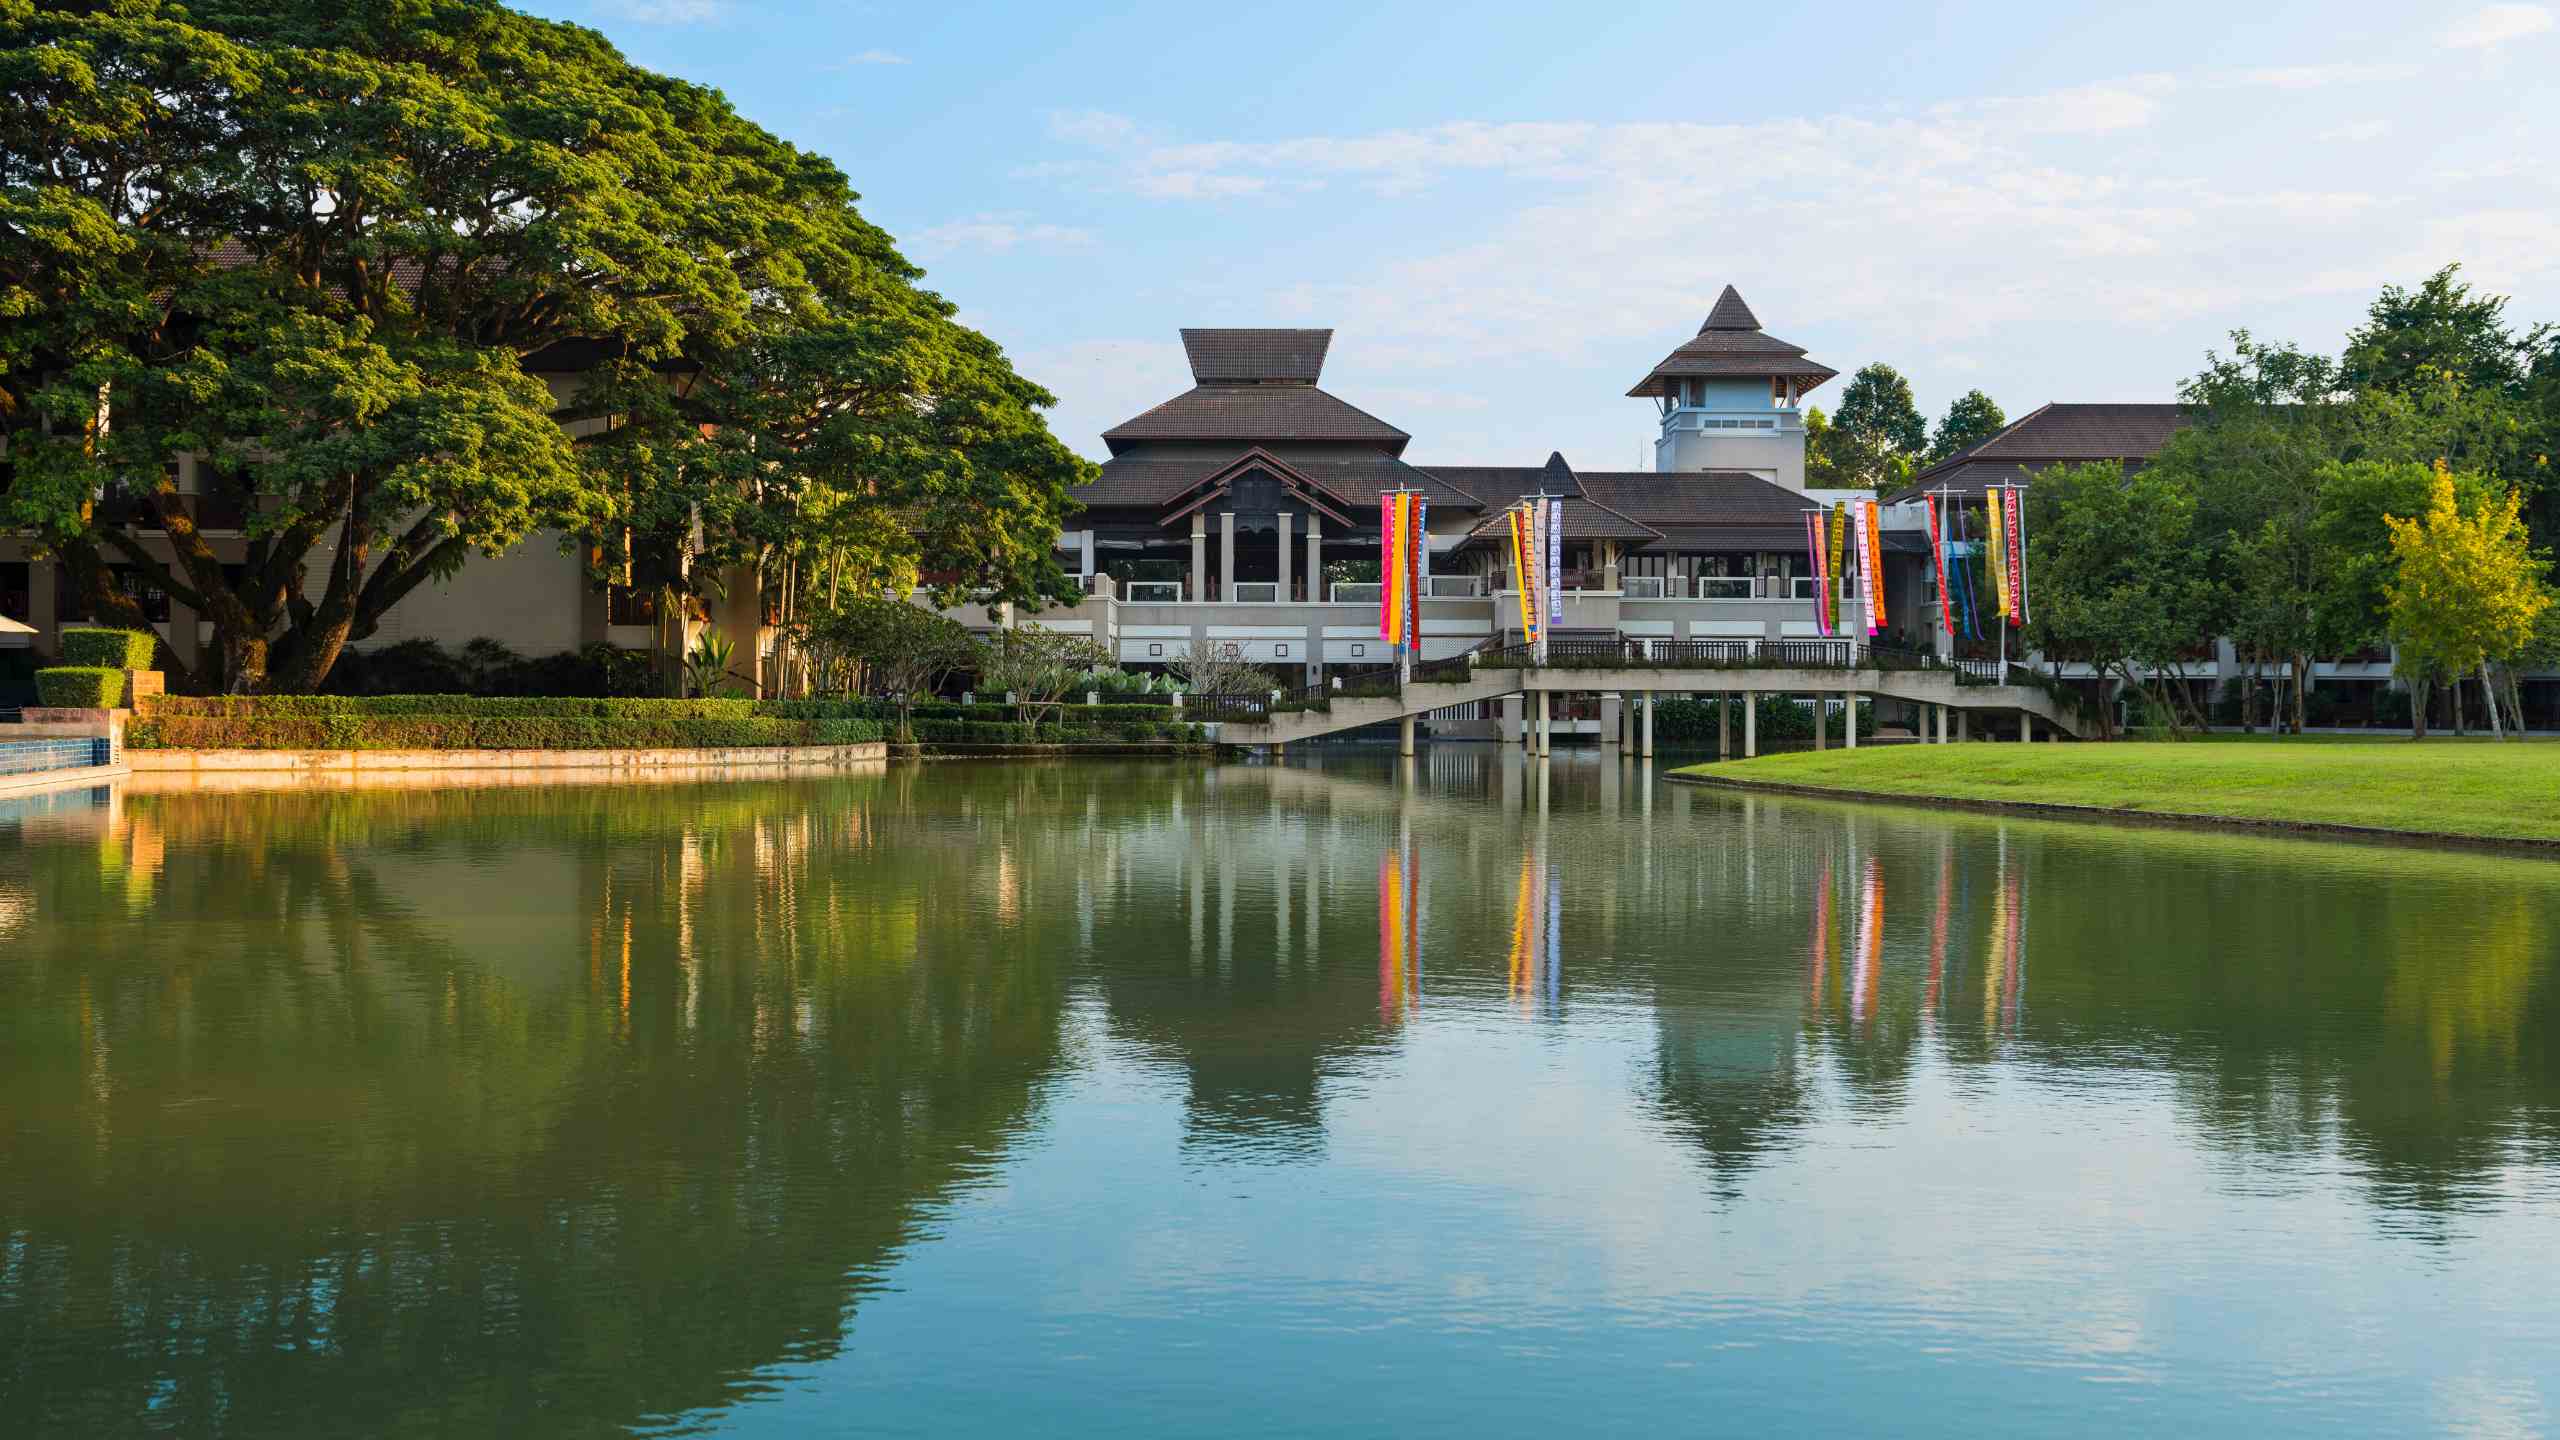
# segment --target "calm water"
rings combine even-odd
[[[2536,1434],[2560,1418],[2560,862],[2003,821],[1697,793],[1585,756],[1536,770],[1458,750],[1411,772],[1357,757],[1298,767],[952,766],[827,781],[393,793],[90,796],[0,810],[0,1435],[1191,1434],[1864,1433]]]

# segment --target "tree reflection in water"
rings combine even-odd
[[[1635,1105],[1727,1205],[1833,1118],[1906,1115],[1924,1075],[2092,1088],[2165,1083],[2199,1142],[2254,1164],[2337,1156],[2383,1223],[2430,1234],[2499,1200],[2513,1165],[2560,1163],[2560,1077],[2553,977],[2560,868],[2537,860],[1996,820],[1659,789],[1632,767],[1447,752],[1408,772],[1389,759],[1298,767],[986,766],[802,782],[479,791],[137,795],[0,814],[0,1337],[0,1432],[502,1431],[603,1433],[733,1402],[860,1337],[859,1309],[885,1271],[1041,1123],[1045,1097],[1078,1079],[1081,1046],[1114,1046],[1177,1090],[1184,1165],[1326,1165],[1327,1114],[1343,1087],[1399,1062],[1433,1025],[1644,1025]]]

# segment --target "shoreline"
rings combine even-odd
[[[2356,825],[2348,823],[2138,810],[2054,802],[1997,800],[1891,792],[1675,772],[1663,776],[1670,782],[1752,793],[1765,793],[1848,802],[1890,804],[1911,807],[2184,829],[2237,829],[2295,836],[2383,843],[2415,842],[2443,848],[2498,850],[2560,859],[2560,839],[2489,836]]]

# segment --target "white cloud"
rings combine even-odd
[[[1100,110],[1057,111],[1049,117],[1048,129],[1052,138],[1075,144],[1098,147],[1116,147],[1134,142],[1139,134],[1137,124],[1128,117]]]
[[[884,49],[872,48],[850,57],[843,63],[847,66],[905,65],[910,63],[909,57]]]
[[[2493,50],[2516,40],[2551,31],[2555,25],[2554,13],[2544,5],[2512,3],[2486,6],[2458,20],[2442,34],[2441,42],[2451,48]]]
[[[1021,248],[1058,249],[1089,245],[1095,237],[1088,229],[1044,223],[1029,223],[1018,217],[979,215],[969,219],[931,227],[919,233],[917,239],[921,249],[946,251],[971,250],[1001,253]]]
[[[2366,143],[2381,139],[2390,133],[2392,128],[2387,122],[2376,120],[2364,120],[2344,124],[2319,133],[2316,138],[2323,141],[2361,143]]]
[[[705,23],[721,18],[728,10],[727,0],[602,0],[606,13],[637,23],[659,25],[685,25]]]

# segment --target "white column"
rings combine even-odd
[[[1858,744],[1858,711],[1860,696],[1854,691],[1847,695],[1844,707],[1845,748],[1856,749]]]
[[[1291,599],[1292,565],[1292,516],[1284,512],[1278,515],[1277,562],[1278,597],[1284,604]]]
[[[1828,695],[1817,694],[1813,698],[1813,727],[1815,731],[1815,748],[1818,753],[1828,749]]]
[[[1744,692],[1745,711],[1744,716],[1744,758],[1756,758],[1756,692]]]
[[[1727,760],[1731,758],[1730,714],[1732,697],[1730,692],[1718,694],[1718,760]]]
[[[1655,753],[1654,734],[1654,718],[1656,698],[1654,692],[1647,691],[1641,695],[1642,713],[1642,729],[1641,756],[1646,759],[1652,759]]]
[[[1221,540],[1221,591],[1224,599],[1232,603],[1235,597],[1235,517],[1233,512],[1220,512]]]
[[[1189,591],[1185,598],[1196,603],[1206,598],[1206,515],[1196,511],[1191,518],[1191,557]]]
[[[1551,753],[1552,707],[1552,694],[1541,689],[1537,694],[1536,737],[1536,753],[1543,758]]]
[[[1080,555],[1080,574],[1088,576],[1095,574],[1095,532],[1089,528],[1081,532],[1079,541]]]
[[[1416,754],[1416,717],[1410,714],[1400,717],[1399,728],[1399,755],[1409,758]]]
[[[1970,741],[1970,710],[1958,712],[1956,719],[1957,727],[1957,737],[1959,741]]]
[[[2032,742],[2034,738],[2034,718],[2030,712],[2021,710],[2019,714],[2021,733],[2020,738],[2022,742]]]
[[[1325,582],[1321,558],[1321,516],[1311,509],[1307,515],[1306,552],[1306,571],[1309,600],[1320,603],[1326,599]]]

